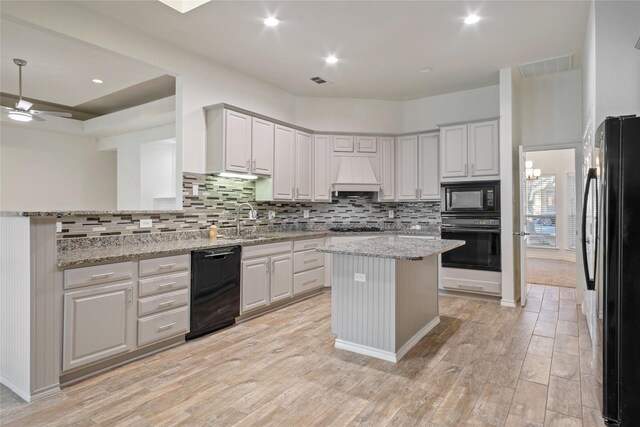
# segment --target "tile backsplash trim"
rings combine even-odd
[[[285,202],[255,202],[255,181],[225,178],[205,174],[183,173],[183,213],[169,213],[65,216],[61,218],[62,232],[58,233],[58,238],[68,238],[159,233],[180,231],[203,230],[215,223],[223,232],[232,230],[235,225],[236,207],[238,203],[250,202],[258,212],[258,220],[247,220],[246,206],[241,213],[243,227],[250,226],[306,230],[323,229],[335,226],[346,227],[359,225],[376,226],[385,229],[400,229],[418,225],[425,231],[440,233],[440,202],[381,203],[375,202],[368,196],[334,196],[332,202],[321,203]],[[142,230],[139,226],[139,219],[153,219],[153,227]],[[192,195],[192,188],[195,183],[200,187],[198,196]],[[309,219],[303,218],[303,210],[310,210]],[[277,215],[271,220],[267,219],[270,210]],[[394,210],[394,218],[388,218],[388,210]]]

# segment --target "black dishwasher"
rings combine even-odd
[[[241,250],[239,246],[198,251],[192,252],[191,302],[190,331],[185,338],[192,339],[231,325],[235,323],[235,318],[240,314],[240,284]]]

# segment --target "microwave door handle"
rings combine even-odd
[[[592,182],[596,180],[597,176],[597,172],[596,168],[590,168],[588,171],[583,199],[581,237],[581,241],[583,260],[586,284],[588,290],[595,290],[595,269],[598,253],[598,217],[597,213],[598,205],[598,189],[596,184],[595,188],[595,203],[596,209],[595,226],[594,259],[594,268],[593,275],[590,275],[587,251],[586,221],[587,217],[588,202],[590,190]]]
[[[454,228],[442,227],[442,232],[458,233],[469,232],[490,233],[500,233],[500,229],[493,229],[471,228]]]

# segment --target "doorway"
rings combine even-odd
[[[524,306],[528,292],[536,285],[554,286],[576,290],[576,297],[580,298],[581,294],[579,267],[581,259],[578,249],[578,237],[581,178],[581,172],[576,176],[577,167],[581,164],[579,146],[575,148],[554,146],[556,147],[523,147],[523,167],[521,173],[521,200],[520,207],[524,231],[528,235],[521,247],[522,266],[523,290],[522,301]]]

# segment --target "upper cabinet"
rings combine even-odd
[[[313,201],[331,201],[331,195],[330,159],[329,155],[333,142],[333,137],[328,135],[313,135],[313,154],[312,158],[313,166]]]
[[[294,182],[295,180],[295,130],[281,125],[275,125],[274,163],[274,170],[272,182],[273,188],[272,197],[266,197],[267,199],[280,200],[293,200],[294,196],[295,186]]]
[[[378,197],[378,201],[395,201],[395,181],[394,177],[395,169],[395,143],[393,137],[379,137],[380,159],[380,177],[381,185]]]
[[[440,133],[441,144],[440,149],[440,160],[441,176],[443,181],[451,181],[472,180],[490,178],[499,178],[500,171],[499,166],[499,152],[498,121],[491,121],[442,127]]]
[[[396,158],[396,172],[395,176],[396,186],[396,200],[403,201],[436,200],[440,199],[440,187],[438,161],[439,143],[439,138],[438,134],[431,133],[420,135],[405,136],[397,138],[395,154]]]
[[[296,130],[296,138],[295,185],[295,200],[311,200],[312,196],[312,139],[310,134]]]
[[[207,172],[212,173],[230,172],[245,174],[253,174],[263,176],[271,176],[273,168],[274,130],[274,124],[266,120],[256,118],[240,112],[222,108],[215,108],[206,111],[207,127]]]
[[[372,136],[357,136],[356,138],[355,151],[361,153],[377,153],[377,138]]]

